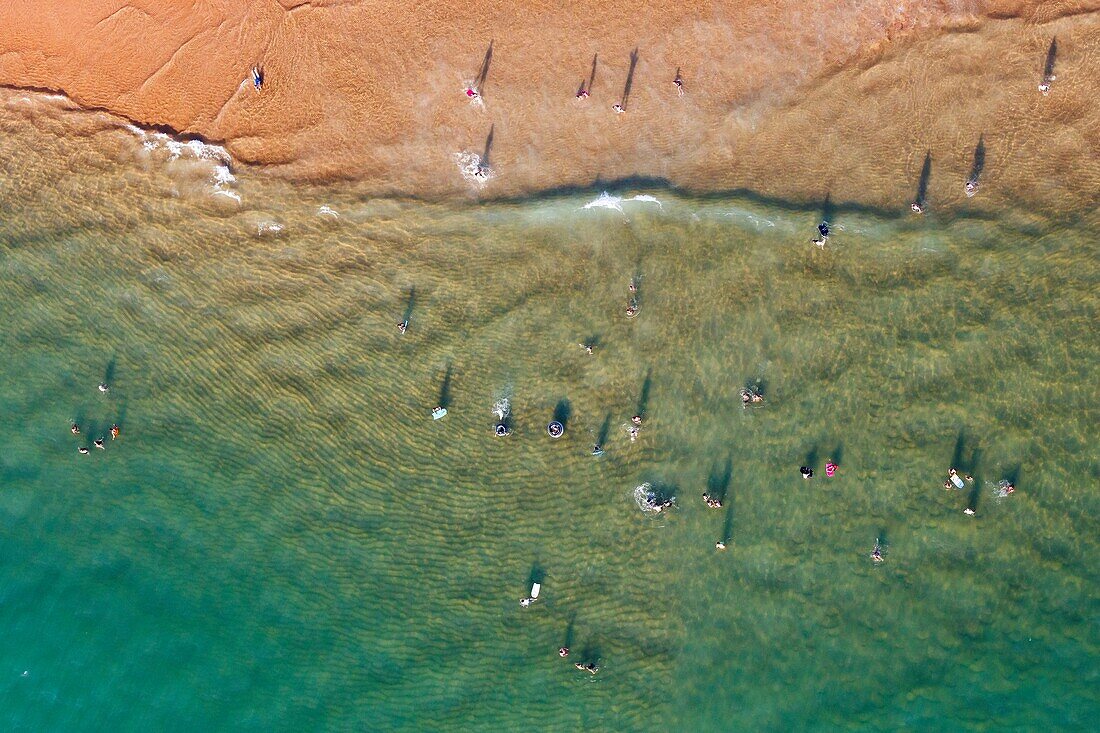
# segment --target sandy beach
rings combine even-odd
[[[1091,102],[1100,91],[1098,2],[845,2],[657,3],[640,7],[617,0],[562,10],[559,3],[491,1],[473,7],[457,3],[414,8],[405,4],[328,1],[267,3],[243,1],[181,5],[162,0],[61,2],[44,11],[39,3],[22,0],[0,8],[0,85],[60,91],[83,107],[111,111],[143,126],[165,128],[224,144],[236,160],[300,181],[356,180],[370,193],[432,197],[463,195],[497,197],[633,177],[657,178],[694,191],[746,189],[768,196],[796,200],[835,199],[897,210],[912,199],[926,151],[934,161],[928,196],[935,206],[965,201],[963,187],[979,138],[988,152],[982,176],[985,200],[1003,203],[1021,199],[1048,207],[1043,182],[1072,176],[1080,207],[1094,206],[1100,186],[1095,160],[1100,130]],[[1037,91],[1049,45],[1055,36],[1059,43],[1054,86],[1047,97]],[[494,176],[485,184],[462,177],[461,163],[484,159],[491,130],[488,165]],[[493,54],[477,101],[462,92],[479,75],[491,42]],[[634,48],[639,53],[624,114],[615,114],[611,105],[622,102]],[[588,83],[595,54],[599,54],[588,99],[575,99],[579,85]],[[249,75],[254,64],[265,71],[263,91],[254,91]],[[682,98],[672,82],[678,68],[685,83]]]

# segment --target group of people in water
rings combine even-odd
[[[117,422],[112,424],[109,430],[109,434],[112,441],[119,437],[121,430]],[[105,450],[106,446],[104,437],[93,438],[92,444],[96,449]],[[82,435],[82,430],[78,422],[72,421],[70,427],[71,435],[78,436]],[[89,446],[82,445],[78,447],[78,452],[82,455],[87,455],[91,452]],[[109,386],[105,383],[99,383],[98,390],[104,394],[109,392]]]

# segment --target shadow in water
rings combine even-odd
[[[537,559],[531,565],[527,582],[527,589],[530,589],[531,585],[538,582],[540,585],[544,582],[546,575],[545,569]]]
[[[449,409],[451,402],[451,385],[453,373],[453,364],[447,363],[446,371],[440,389],[439,398],[437,404],[445,409]]]
[[[821,222],[831,228],[833,225],[837,212],[837,208],[831,199],[831,193],[827,193],[822,205],[821,214]]]
[[[974,151],[973,162],[971,170],[968,178],[968,182],[976,184],[978,181],[984,169],[986,153],[984,134],[980,136]]]
[[[602,446],[606,443],[610,432],[612,419],[612,413],[608,412],[605,417],[599,431],[596,444]]]
[[[843,455],[844,449],[843,442],[838,442],[831,454],[828,458],[838,466],[843,466]]]
[[[980,479],[976,476],[975,476],[967,498],[967,508],[976,512],[980,499],[981,492],[980,487]]]
[[[957,435],[949,468],[955,468],[959,473],[972,474],[977,468],[981,452],[979,448],[971,442],[966,433],[965,428],[961,428]]]
[[[629,70],[627,75],[621,102],[620,103],[623,110],[627,109],[629,96],[631,91],[634,75],[639,54],[637,46],[631,53]]]
[[[568,422],[572,415],[572,410],[570,401],[566,398],[562,398],[556,405],[553,414],[553,420],[559,422],[564,428],[568,426]]]
[[[493,40],[491,40],[483,59],[483,61],[474,85],[478,93],[484,97],[484,86],[488,75],[493,53]]]
[[[765,397],[767,394],[768,383],[766,379],[762,377],[757,377],[745,383],[745,389]]]
[[[926,154],[920,176],[915,200],[914,202],[922,208],[926,205],[927,199],[927,192],[932,166],[932,160],[930,150]]]
[[[489,165],[490,154],[494,138],[495,124],[492,124],[486,139],[484,148],[480,163],[481,167],[488,167]]]
[[[1055,36],[1052,40],[1047,53],[1044,66],[1043,81],[1048,82],[1054,79],[1054,72],[1058,49],[1057,40]]]
[[[650,396],[652,381],[652,369],[650,368],[647,372],[645,379],[644,379],[636,409],[636,414],[646,418]]]
[[[116,372],[117,357],[112,357],[105,368],[102,383],[109,386],[113,385]]]
[[[410,287],[405,309],[403,315],[402,321],[406,323],[410,321],[415,305],[415,287]]]
[[[732,498],[725,502],[726,508],[726,514],[723,526],[721,541],[724,545],[728,545],[732,540],[732,534],[734,517]]]
[[[575,639],[575,628],[576,612],[570,614],[569,620],[566,628],[562,645],[563,647],[568,649],[573,646]]]
[[[584,649],[581,652],[579,662],[583,664],[599,664],[601,657],[601,651],[596,645],[586,645]]]
[[[1020,463],[1016,463],[1005,471],[1002,479],[1009,482],[1014,487],[1016,487],[1020,478],[1022,467]]]
[[[716,465],[712,467],[707,483],[707,492],[709,496],[716,498],[724,502],[726,498],[731,481],[732,475],[732,461],[728,456],[724,465],[721,469]]]
[[[819,461],[819,448],[815,443],[804,457],[804,461],[802,465],[808,467],[816,473]]]

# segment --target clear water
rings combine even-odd
[[[1087,730],[1097,718],[1098,307],[1097,214],[1047,220],[1018,211],[932,210],[923,217],[837,206],[826,249],[809,244],[821,212],[812,206],[628,188],[622,210],[586,206],[600,191],[495,204],[444,205],[365,198],[344,187],[302,189],[243,172],[226,185],[241,201],[215,193],[212,162],[143,149],[128,131],[41,116],[4,119],[0,276],[1,410],[7,424],[0,501],[0,726],[7,730],[700,730]],[[632,494],[646,480],[677,496],[672,511],[643,515]],[[510,397],[515,433],[495,438],[493,404]],[[116,422],[122,434],[103,451],[76,452]],[[738,392],[749,382],[762,385],[765,406],[744,410]],[[941,487],[952,464],[975,477],[963,492]],[[640,285],[638,318],[624,316],[632,276]],[[556,416],[567,424],[563,439],[550,440],[545,425]],[[539,601],[521,609],[532,578],[543,581]],[[631,414],[646,417],[636,443],[626,433]],[[722,510],[703,506],[706,490],[727,495]],[[599,660],[599,675],[575,671],[570,661]],[[1013,477],[1018,491],[998,501],[994,486]],[[887,547],[882,565],[868,558],[876,537]],[[589,455],[606,424],[605,456]],[[450,414],[434,422],[429,411],[442,401]],[[804,482],[797,468],[810,462],[818,475]],[[837,477],[824,476],[825,459],[840,463]]]

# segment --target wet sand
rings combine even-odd
[[[694,191],[746,188],[775,197],[809,200],[821,197],[905,210],[927,150],[935,160],[928,194],[933,205],[958,203],[979,135],[989,151],[982,196],[1001,201],[1026,198],[1050,209],[1094,205],[1100,185],[1093,161],[1100,146],[1100,127],[1090,105],[1100,88],[1097,66],[1100,33],[1095,2],[947,4],[936,2],[831,2],[811,8],[801,2],[659,4],[642,7],[618,1],[562,10],[557,3],[488,2],[411,8],[405,4],[337,2],[225,3],[220,7],[114,2],[62,3],[50,12],[27,0],[0,8],[0,84],[61,91],[83,107],[107,109],[145,126],[161,126],[224,144],[236,159],[297,180],[359,180],[369,193],[423,196],[508,196],[629,177],[657,178]],[[495,132],[488,163],[496,175],[485,185],[462,178],[455,154],[483,154],[490,128]],[[1057,81],[1047,98],[1037,92],[1048,44],[1058,36]],[[467,101],[462,89],[477,76],[490,41],[494,44],[481,104]],[[1044,181],[1071,176],[1078,199],[1046,200]],[[632,48],[640,52],[625,115],[611,111],[623,96]],[[600,55],[589,99],[573,98],[596,53]],[[248,79],[252,64],[263,65],[266,86],[257,94]],[[687,93],[679,98],[671,79],[680,68]]]

